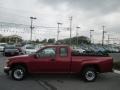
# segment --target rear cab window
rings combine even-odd
[[[68,55],[68,48],[66,47],[60,47],[59,52],[61,57],[67,57]]]

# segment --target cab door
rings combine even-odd
[[[44,48],[36,53],[37,57],[32,63],[33,67],[34,65],[33,69],[35,70],[32,70],[36,73],[68,73],[70,71],[70,67],[71,59],[69,54],[68,53],[68,47],[48,47]]]
[[[56,57],[56,48],[54,47],[48,47],[44,48],[36,53],[37,58],[35,59],[33,63],[34,63],[34,71],[37,73],[47,73],[54,72],[54,67],[55,69],[54,65],[55,67]]]
[[[57,48],[58,54],[57,58],[56,59],[55,66],[54,64],[55,69],[54,67],[54,72],[63,73],[69,73],[70,72],[70,68],[71,58],[70,59],[71,55],[69,54],[69,50],[67,46],[61,46]]]

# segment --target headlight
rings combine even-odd
[[[10,61],[10,60],[7,59],[5,62],[6,65],[9,65]]]
[[[5,60],[4,67],[7,67],[9,63],[9,60]]]
[[[7,59],[5,62],[8,63],[10,60]]]

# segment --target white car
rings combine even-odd
[[[5,48],[6,43],[0,43],[0,51],[3,52],[4,50],[4,46]]]
[[[37,44],[36,46],[35,44],[35,49],[38,50],[42,48],[43,47],[45,46],[41,44]]]
[[[27,54],[31,54],[36,52],[37,51],[33,45],[26,45],[22,47],[22,49],[23,53]]]
[[[85,50],[81,48],[76,48],[78,49],[73,49],[73,50],[78,52],[79,53],[84,53],[85,51]]]

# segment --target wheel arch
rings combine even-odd
[[[11,69],[17,66],[21,66],[24,67],[28,74],[28,68],[26,64],[24,63],[14,63],[12,64],[10,69]]]
[[[97,72],[101,73],[99,72],[101,72],[100,68],[98,64],[87,64],[83,65],[80,72],[84,72],[82,71],[86,68],[93,68],[97,70]]]

